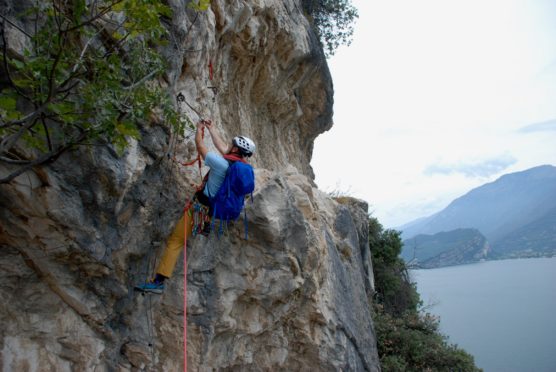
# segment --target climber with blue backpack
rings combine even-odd
[[[203,235],[208,235],[215,219],[219,219],[221,224],[238,218],[243,208],[245,196],[252,193],[254,189],[254,172],[252,166],[247,163],[246,159],[252,156],[255,151],[256,147],[252,140],[243,136],[234,137],[231,144],[227,144],[219,135],[211,121],[202,120],[198,123],[195,138],[196,147],[200,157],[210,169],[201,186],[194,196],[195,203],[190,203],[168,239],[154,278],[148,282],[134,287],[139,291],[156,293],[161,294],[164,289],[164,281],[171,276],[186,239],[196,231]],[[203,134],[204,128],[208,129],[214,145],[219,153],[209,151],[203,141]],[[206,210],[199,225],[196,215],[199,208]],[[197,208],[190,208],[191,204]]]

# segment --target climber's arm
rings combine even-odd
[[[202,157],[203,161],[205,159],[206,155],[208,152],[208,150],[203,141],[202,130],[205,126],[203,122],[199,122],[197,126],[197,128],[195,138],[195,142],[198,154]]]
[[[218,133],[214,126],[210,120],[206,120],[208,121],[204,121],[204,125],[209,131],[213,142],[218,151],[223,155],[227,154],[230,150],[230,147],[222,139]]]

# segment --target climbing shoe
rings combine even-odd
[[[135,289],[142,292],[148,292],[158,294],[162,294],[164,290],[164,283],[160,282],[148,282],[143,284],[135,286]]]

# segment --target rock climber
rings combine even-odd
[[[198,153],[210,170],[204,184],[194,197],[198,202],[208,208],[210,204],[210,199],[215,196],[223,183],[229,166],[229,161],[241,161],[245,162],[245,158],[251,157],[257,148],[252,140],[244,136],[235,136],[230,144],[222,140],[211,121],[201,120],[197,125],[195,142]],[[148,282],[134,287],[140,291],[161,294],[164,289],[164,281],[171,276],[184,244],[184,233],[188,238],[192,235],[193,221],[192,214],[189,209],[180,219],[168,239],[160,262],[158,266],[154,277]],[[203,128],[208,129],[214,145],[219,153],[208,151],[203,141]],[[201,233],[206,236],[211,225],[207,223]],[[187,232],[184,230],[187,225]]]

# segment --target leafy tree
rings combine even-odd
[[[56,159],[60,154],[77,145],[96,143],[113,144],[121,153],[130,138],[138,138],[140,125],[151,120],[154,113],[160,119],[178,128],[183,125],[175,111],[172,100],[155,81],[164,71],[165,63],[155,47],[166,43],[167,31],[161,19],[171,17],[171,8],[156,0],[76,0],[64,2],[50,0],[39,2],[25,14],[21,15],[35,25],[35,31],[29,34],[6,17],[1,30],[3,48],[0,64],[7,81],[0,94],[0,164],[11,171],[1,179],[0,183],[8,182],[28,169]],[[19,53],[10,53],[6,38],[6,28],[8,24],[25,35],[26,49]]]
[[[457,346],[449,344],[447,337],[438,332],[439,321],[437,317],[418,311],[421,303],[416,287],[411,281],[405,263],[399,256],[402,246],[399,232],[392,230],[385,230],[376,218],[369,218],[369,242],[372,254],[375,283],[376,298],[373,304],[373,317],[377,338],[377,343],[382,370],[386,372],[393,371],[448,371],[469,372],[481,371],[474,364],[473,357]]]
[[[327,57],[333,55],[340,45],[350,45],[352,39],[354,22],[358,17],[358,10],[352,5],[350,0],[302,0],[304,10],[306,11],[309,19],[313,24],[316,32],[325,51]]]

